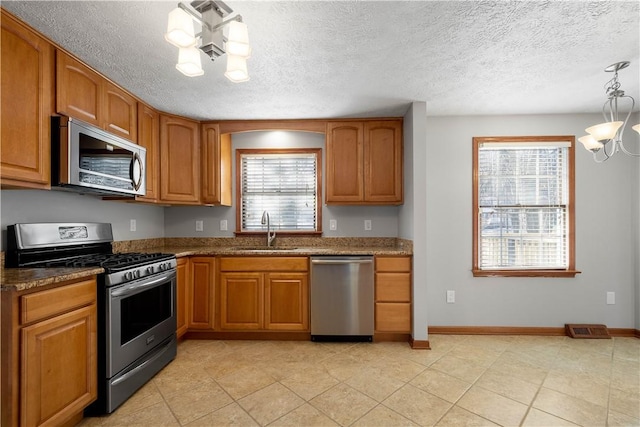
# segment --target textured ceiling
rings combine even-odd
[[[253,53],[248,62],[250,82],[234,84],[224,77],[226,57],[211,62],[203,53],[204,76],[187,78],[175,69],[178,50],[163,40],[168,14],[178,2],[116,1],[32,1],[20,2],[3,0],[1,5],[105,75],[157,109],[199,119],[252,119],[402,116],[411,101],[426,101],[428,115],[573,113],[598,112],[605,100],[604,85],[612,75],[603,71],[606,66],[622,60],[631,60],[631,66],[620,72],[621,88],[638,100],[640,73],[640,1],[395,1],[227,1],[234,11],[242,15],[248,27]]]

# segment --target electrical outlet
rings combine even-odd
[[[449,303],[455,303],[455,291],[453,290],[447,290],[446,293],[446,302]]]
[[[228,223],[226,219],[222,220],[220,220],[220,231],[227,231],[228,229]]]
[[[195,230],[198,232],[202,232],[203,230],[203,221],[201,220],[196,220],[195,223]]]
[[[364,220],[364,228],[367,232],[368,231],[372,230],[372,224],[371,220]]]
[[[615,292],[607,292],[606,295],[606,304],[609,305],[614,305],[615,303]]]
[[[130,222],[130,231],[135,232],[137,228],[137,223],[135,219],[131,219]]]
[[[332,218],[329,222],[329,226],[330,230],[334,230],[333,231],[337,230],[337,220],[333,219]]]

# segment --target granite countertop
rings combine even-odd
[[[347,247],[343,246],[337,247],[277,247],[268,248],[265,246],[230,246],[226,247],[222,246],[158,246],[144,249],[143,252],[157,252],[174,254],[178,257],[193,256],[214,256],[218,255],[231,256],[300,256],[327,255],[411,255],[411,251],[406,249],[386,247]]]
[[[22,291],[34,288],[86,277],[103,273],[105,271],[100,267],[90,267],[88,268],[4,268],[0,269],[0,281],[1,285],[0,290],[5,291],[11,290],[18,291]]]
[[[178,257],[199,256],[300,256],[327,255],[367,255],[408,256],[412,255],[412,245],[403,243],[396,244],[397,239],[360,239],[356,238],[334,239],[324,239],[320,242],[316,239],[281,239],[285,244],[267,249],[263,238],[235,239],[190,239],[186,238],[168,239],[151,239],[136,241],[114,242],[114,252],[128,252],[165,253],[174,254]],[[0,268],[0,289],[21,291],[103,273],[104,269],[97,267],[86,268]]]

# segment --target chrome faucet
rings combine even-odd
[[[262,225],[267,225],[267,247],[271,247],[273,241],[276,237],[276,234],[274,230],[273,234],[271,234],[270,225],[270,220],[269,213],[265,210],[262,215],[261,222]]]

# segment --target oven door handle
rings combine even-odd
[[[117,297],[128,296],[139,292],[143,290],[154,286],[159,283],[164,282],[172,278],[176,274],[173,272],[171,272],[153,280],[136,283],[125,285],[117,289],[111,291],[111,297]]]
[[[112,382],[111,385],[114,386],[120,383],[137,374],[140,370],[144,369],[147,365],[151,363],[163,355],[163,353],[172,345],[171,341],[166,344],[160,349],[151,357],[140,364],[130,371],[126,373]]]

